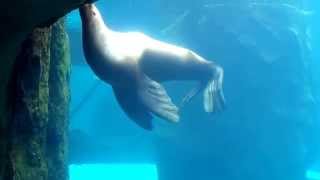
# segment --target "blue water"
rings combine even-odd
[[[320,26],[318,22],[320,15],[320,2],[313,0],[288,1],[289,5],[278,2],[272,3],[250,4],[256,8],[246,11],[244,2],[236,1],[201,0],[197,1],[165,0],[152,0],[100,1],[96,3],[106,22],[113,29],[119,31],[139,31],[158,39],[194,50],[204,57],[221,65],[225,70],[224,89],[228,108],[219,114],[208,114],[203,111],[202,95],[198,96],[180,112],[181,120],[178,124],[171,124],[157,117],[153,119],[155,129],[149,132],[141,128],[126,116],[118,104],[110,86],[98,80],[85,62],[82,49],[81,31],[81,22],[77,10],[68,15],[67,28],[70,37],[72,62],[71,89],[72,96],[70,117],[70,174],[71,180],[89,179],[83,177],[88,176],[92,179],[119,180],[123,179],[170,180],[205,180],[209,179],[228,180],[320,180],[320,140],[320,115],[319,111],[320,91],[320,44]],[[196,84],[190,82],[171,82],[164,85],[174,103],[178,104],[185,93]],[[141,164],[151,166],[141,167]]]

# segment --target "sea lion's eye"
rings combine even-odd
[[[97,14],[94,12],[92,12],[93,16],[95,16]]]

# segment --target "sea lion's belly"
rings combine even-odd
[[[128,84],[128,82],[132,82],[135,81],[135,74],[137,70],[136,63],[127,59],[122,60],[112,56],[111,55],[99,50],[97,47],[93,52],[89,50],[85,53],[87,61],[88,64],[93,71],[99,78],[107,83],[114,85]],[[125,64],[124,60],[128,61]],[[132,63],[127,63],[130,62]]]

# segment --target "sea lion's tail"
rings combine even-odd
[[[222,87],[223,79],[223,70],[221,67],[215,66],[214,69],[213,77],[210,78],[207,83],[203,93],[203,98],[204,108],[206,112],[215,112],[223,110],[225,107],[225,100]]]

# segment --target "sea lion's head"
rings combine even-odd
[[[94,4],[85,4],[81,7],[80,8],[80,15],[83,23],[87,23],[98,22],[102,20],[102,18],[98,10],[95,6]]]

